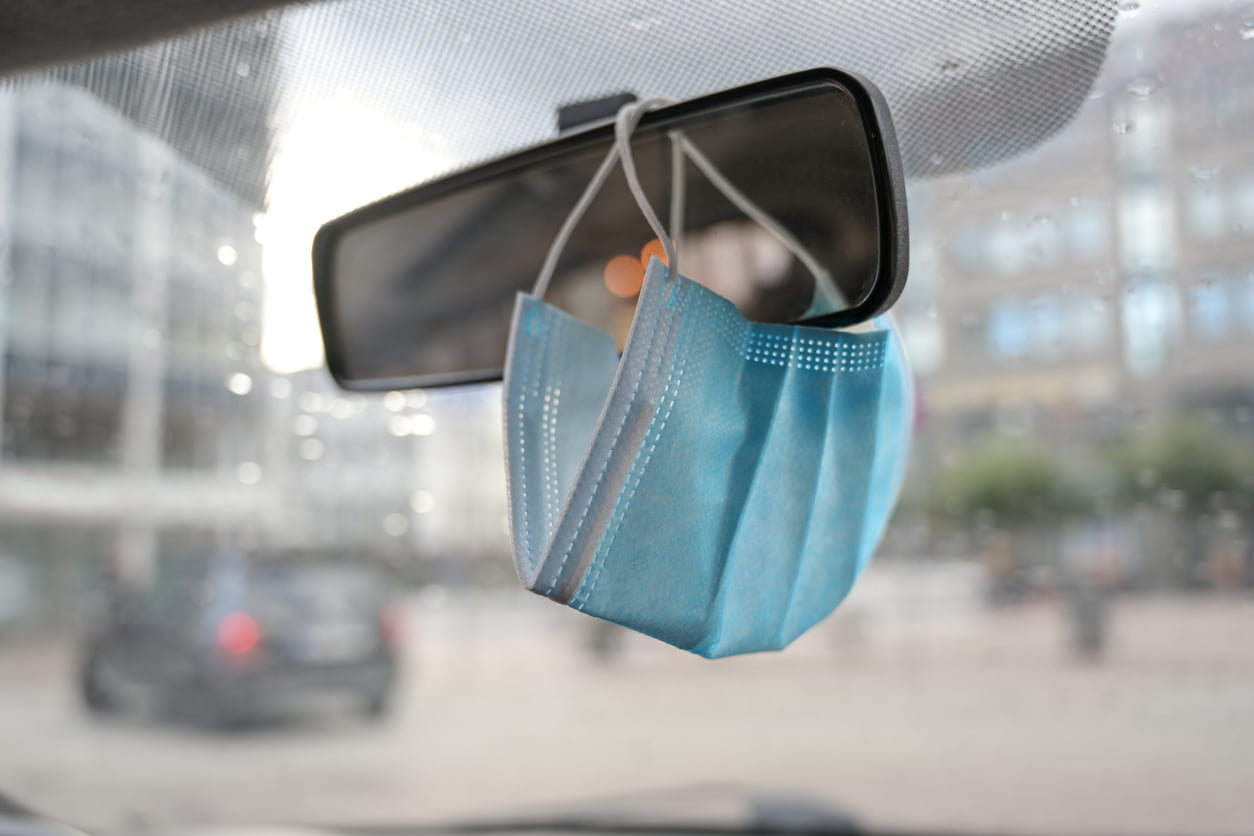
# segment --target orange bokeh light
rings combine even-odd
[[[638,294],[643,283],[644,275],[644,268],[640,260],[630,255],[617,255],[610,259],[604,269],[604,282],[609,291],[618,297],[629,298]]]
[[[668,264],[668,260],[666,256],[665,248],[661,241],[655,237],[645,244],[641,251],[639,262],[643,265],[647,267],[650,256],[655,256],[661,260],[664,264]]]

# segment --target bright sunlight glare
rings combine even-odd
[[[358,207],[452,168],[452,157],[433,149],[423,133],[414,126],[398,124],[345,98],[334,98],[302,105],[280,139],[271,172],[267,213],[257,218],[257,239],[262,245],[266,296],[261,353],[263,361],[276,372],[288,373],[320,365],[323,356],[312,287],[310,254],[313,236],[322,223]]]

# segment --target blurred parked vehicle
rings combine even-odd
[[[363,562],[343,563],[320,558],[250,558],[237,553],[218,553],[205,558],[159,561],[143,590],[116,582],[85,637],[78,674],[81,701],[94,715],[141,707],[156,715],[217,725],[229,725],[283,711],[338,700],[373,718],[386,714],[397,677],[397,649],[405,623],[400,604],[390,599],[381,573]]]

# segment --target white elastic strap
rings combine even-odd
[[[668,276],[673,272],[677,263],[676,251],[674,242],[666,232],[648,200],[639,179],[630,143],[631,135],[641,118],[647,110],[674,103],[671,99],[664,97],[650,97],[635,104],[620,109],[616,119],[616,142],[619,156],[629,188],[638,206],[655,235],[664,247],[668,269]]]
[[[555,270],[557,262],[577,224],[607,179],[618,157],[618,144],[613,144],[578,201],[567,217],[550,247],[531,294],[537,298],[543,298]]]
[[[674,100],[657,95],[621,107],[615,119],[615,141],[573,209],[567,217],[550,247],[532,292],[538,299],[543,297],[555,271],[557,262],[576,226],[607,180],[615,162],[621,161],[628,186],[638,207],[665,250],[668,272],[677,274],[678,259],[677,240],[683,225],[684,197],[682,159],[688,157],[730,202],[771,234],[809,270],[819,287],[831,295],[831,303],[844,301],[828,273],[794,236],[735,187],[681,131],[669,132],[672,143],[672,185],[671,222],[676,232],[674,237],[667,234],[648,199],[640,182],[630,141],[638,122],[648,110],[672,104]],[[817,297],[811,306],[811,312],[822,306]],[[676,146],[682,148],[682,155],[675,152]]]
[[[627,157],[631,158],[630,135],[646,110],[673,103],[673,100],[663,97],[652,97],[642,101],[625,105],[620,109],[616,119],[615,141],[577,202],[568,215],[549,249],[532,292],[533,297],[543,298],[554,273],[559,259],[575,228],[608,178],[616,161],[622,157],[622,149],[626,147]],[[647,201],[641,203],[643,192],[636,179],[634,159],[629,169],[625,162],[624,169],[628,177],[629,184],[640,208],[656,232],[660,227]],[[627,119],[631,119],[625,139],[620,135]],[[663,234],[659,236],[665,245],[669,239]],[[668,252],[668,260],[673,254],[673,246]]]
[[[667,133],[671,146],[671,194],[669,220],[670,226],[670,236],[675,245],[676,259],[671,265],[677,274],[680,270],[679,259],[683,249],[683,240],[686,193],[686,175],[685,170],[686,156],[681,142],[683,135],[674,131]]]
[[[683,133],[676,132],[672,135],[677,137],[685,153],[705,176],[730,202],[777,239],[787,250],[803,264],[812,275],[817,285],[830,295],[829,304],[845,304],[845,300],[827,271],[789,231],[737,189]],[[810,310],[822,309],[822,300],[816,298]]]

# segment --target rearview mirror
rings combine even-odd
[[[842,71],[818,69],[744,86],[654,111],[644,116],[631,142],[645,192],[678,243],[679,271],[729,298],[751,320],[833,326],[856,324],[888,309],[905,283],[908,250],[904,190],[895,140],[884,99],[870,83]],[[501,376],[515,293],[531,289],[554,237],[612,143],[613,125],[602,124],[380,200],[322,226],[313,243],[314,281],[328,367],[345,389],[380,390],[496,380]],[[620,170],[614,174],[580,221],[560,259],[545,299],[585,321],[625,338],[638,286],[636,266],[661,249],[635,204]],[[790,249],[744,214],[708,177],[710,166],[799,245]],[[703,166],[683,148],[698,150]]]

